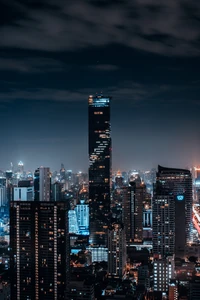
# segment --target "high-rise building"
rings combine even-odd
[[[75,210],[77,218],[79,233],[81,235],[89,235],[89,208],[88,204],[85,203],[85,200],[80,200],[80,203],[76,206]]]
[[[125,234],[124,229],[122,224],[117,223],[113,223],[109,228],[108,233],[108,274],[113,276],[122,277],[124,273],[125,269],[126,259],[126,247]]]
[[[51,197],[51,178],[50,169],[47,167],[41,167],[37,169],[34,174],[35,178],[34,179],[34,186],[35,200],[38,201],[50,201]]]
[[[168,296],[169,294],[168,299],[171,300],[178,300],[178,285],[176,281],[177,280],[172,280],[169,285],[168,292]]]
[[[13,195],[13,200],[16,201],[33,201],[34,199],[34,188],[32,187],[14,187],[13,190],[14,188]]]
[[[110,114],[110,97],[105,97],[102,95],[98,95],[94,96],[89,96],[88,102],[89,112],[89,197],[90,219],[90,244],[107,245],[107,220],[110,213],[110,198],[111,176],[111,137]]]
[[[175,252],[175,205],[174,196],[170,194],[170,192],[158,190],[158,185],[153,198],[153,252],[155,257],[161,255],[162,258],[168,255],[173,255]]]
[[[156,260],[154,263],[154,269],[153,274],[154,272],[154,291],[159,291],[164,292],[168,291],[168,287],[171,279],[174,279],[174,265],[175,267],[174,257],[172,256],[171,258],[169,255],[166,259],[160,260]]]
[[[20,201],[12,201],[10,212],[10,238],[11,256],[10,265],[12,274],[11,281],[11,300],[40,299],[52,300],[55,299],[64,299],[64,295],[69,273],[69,263],[68,259],[69,255],[68,229],[67,206],[66,202]]]
[[[171,254],[176,254],[176,256],[183,257],[186,244],[190,241],[191,237],[192,215],[192,177],[190,171],[183,169],[167,168],[159,166],[158,167],[156,182],[154,189],[154,193],[152,206],[153,214],[153,248],[154,254],[162,255],[163,256]]]
[[[200,281],[197,277],[197,279],[192,280],[189,285],[189,298],[187,299],[192,300],[199,300],[200,298]]]
[[[87,278],[85,281],[77,280],[77,279],[75,280],[70,282],[68,290],[66,296],[66,300],[88,300],[95,300],[94,288],[94,284],[90,281]]]
[[[139,176],[138,176],[131,181],[130,182],[129,186],[125,187],[122,188],[122,221],[124,225],[125,229],[125,232],[127,243],[132,242],[142,242],[143,236],[143,203],[145,199],[146,189],[146,187],[142,182]]]
[[[7,198],[6,187],[5,186],[1,186],[0,184],[0,207],[3,206],[5,206],[7,203]]]
[[[10,205],[10,246],[11,250],[10,265],[12,275],[11,280],[11,300],[44,299],[49,300],[64,299],[67,285],[69,280],[69,250],[68,217],[68,202],[64,201],[49,201],[50,189],[50,185],[49,168],[44,168],[48,172],[38,171],[39,175],[35,179],[35,187],[39,185],[35,190],[35,201],[12,201]],[[47,182],[42,182],[41,178]],[[40,194],[40,187],[42,191]]]

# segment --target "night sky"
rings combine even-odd
[[[62,161],[67,169],[87,171],[88,163],[87,131],[88,127],[87,119],[88,115],[87,102],[88,95],[101,92],[106,95],[112,96],[111,117],[113,148],[113,170],[148,169],[160,165],[179,167],[186,167],[200,163],[200,2],[196,0],[137,0],[133,1],[57,0],[36,1],[26,0],[1,0],[0,19],[0,103],[1,138],[0,155],[0,169],[8,168],[11,161],[15,164],[22,159],[26,169],[34,169],[41,165],[50,166],[52,170],[59,169]]]

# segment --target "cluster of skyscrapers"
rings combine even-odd
[[[90,282],[84,283],[77,283],[80,274],[76,273],[77,267],[83,259],[88,262],[83,266],[89,266],[96,262],[107,261],[107,278],[129,280],[134,273],[132,279],[135,284],[142,283],[145,287],[145,299],[178,299],[178,286],[176,278],[176,260],[185,260],[191,248],[186,253],[187,248],[195,244],[198,249],[199,237],[198,227],[200,223],[198,219],[199,191],[198,175],[194,182],[191,170],[158,166],[157,172],[145,172],[133,171],[128,174],[117,172],[113,179],[112,164],[112,146],[111,137],[110,106],[111,98],[101,95],[89,96],[88,105],[89,136],[88,137],[89,162],[88,183],[87,177],[80,173],[76,175],[76,184],[72,184],[72,172],[66,172],[63,164],[59,174],[52,174],[48,167],[40,167],[34,171],[34,175],[29,174],[29,178],[22,179],[23,169],[23,163],[19,164],[17,182],[10,190],[12,171],[6,175],[6,182],[1,182],[0,192],[1,206],[4,206],[5,193],[8,193],[10,212],[10,246],[11,300],[36,299],[95,299],[94,285]],[[116,288],[102,291],[102,299],[107,299],[106,295],[111,294],[115,297]],[[73,261],[70,267],[70,254],[81,255],[79,262]],[[138,254],[144,255],[144,259],[139,258],[139,264],[135,263]],[[133,288],[132,294],[134,298],[138,289]],[[146,254],[148,258],[148,263],[144,263]],[[196,218],[193,211],[195,207],[197,213]],[[194,226],[194,218],[196,222],[196,230]],[[76,274],[76,280],[71,278]]]

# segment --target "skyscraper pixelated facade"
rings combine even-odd
[[[103,245],[107,244],[107,221],[110,211],[110,197],[111,175],[111,136],[110,113],[110,97],[105,97],[101,94],[96,96],[89,96],[88,102],[89,112],[89,197],[90,219],[90,243],[93,244]]]
[[[138,176],[131,181],[130,182],[129,186],[123,187],[122,190],[122,220],[124,225],[126,238],[127,243],[133,242],[142,242],[143,236],[143,203],[145,199],[146,189],[146,187],[142,182],[139,176]]]
[[[69,252],[68,205],[68,201],[49,201],[50,190],[44,189],[46,183],[40,180],[48,180],[47,186],[50,188],[49,168],[43,168],[47,170],[47,176],[40,176],[39,182],[43,192],[41,194],[40,190],[36,189],[35,201],[11,201],[10,208],[10,245],[11,253],[10,257],[11,279],[11,300],[44,299],[48,300],[59,299],[64,299],[69,279]],[[35,187],[38,183],[38,177],[36,176]],[[38,199],[37,195],[42,195],[45,201],[40,196]]]
[[[165,255],[170,253],[183,258],[186,244],[190,242],[192,223],[192,177],[190,171],[183,169],[167,168],[159,166],[157,174],[152,206],[153,212],[153,248],[154,254],[158,254]]]
[[[124,228],[123,224],[118,223],[114,223],[109,227],[108,234],[108,274],[113,276],[122,277],[125,271],[126,257],[126,244]]]

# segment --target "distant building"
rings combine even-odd
[[[72,234],[79,234],[79,229],[78,225],[77,216],[75,210],[70,210],[68,211],[69,225],[69,233]]]
[[[16,187],[12,189],[14,189],[13,196],[13,200],[16,201],[33,201],[34,199],[34,187],[20,187],[16,188]]]
[[[123,226],[120,224],[115,223],[109,228],[108,233],[108,274],[111,275],[116,276],[121,278],[123,275],[125,270],[126,258],[126,249],[125,234]]]
[[[75,280],[77,281],[71,281],[69,285],[68,290],[66,294],[66,300],[95,300],[94,290],[94,286],[93,283],[89,282],[88,280],[86,281],[79,281]]]
[[[0,186],[0,206],[5,206],[7,203],[7,196],[6,187],[4,186]]]
[[[50,201],[51,197],[51,192],[50,194],[51,188],[51,178],[50,169],[46,167],[41,167],[37,169],[34,174],[34,190],[35,196],[34,200],[39,201]]]
[[[18,187],[29,187],[33,186],[33,181],[31,180],[21,180],[19,181],[18,182]]]
[[[108,248],[106,247],[102,247],[90,245],[91,246],[87,247],[87,250],[91,253],[92,257],[92,262],[100,262],[104,261],[107,262],[108,260]]]

